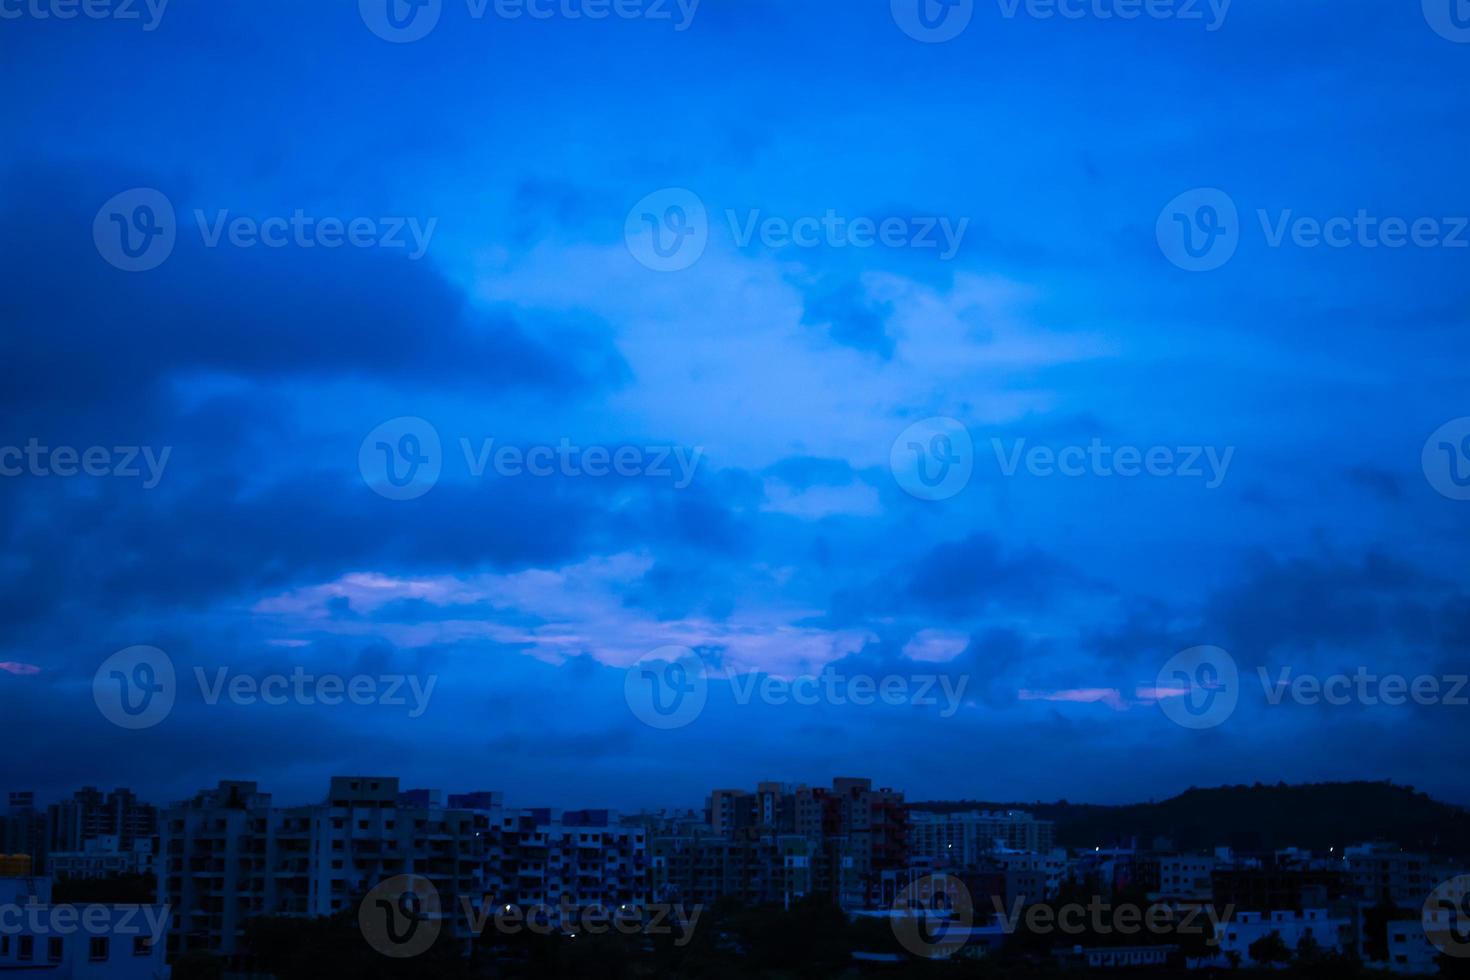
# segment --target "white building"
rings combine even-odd
[[[1344,848],[1341,862],[1362,899],[1371,905],[1386,900],[1400,908],[1417,909],[1440,881],[1427,855],[1401,851],[1397,846],[1382,844],[1365,844]]]
[[[911,810],[909,816],[909,849],[911,855],[927,857],[959,867],[974,867],[981,857],[1000,851],[1046,853],[1052,851],[1055,841],[1055,829],[1053,821],[1037,820],[1032,814],[1017,810],[1001,812],[982,811],[938,812]]]
[[[55,879],[96,879],[128,874],[151,875],[155,873],[155,858],[152,839],[138,839],[132,842],[132,848],[124,848],[119,837],[115,835],[103,835],[84,841],[82,850],[71,852],[52,852],[47,855],[47,870]]]
[[[1158,860],[1159,887],[1156,896],[1162,898],[1209,900],[1213,895],[1212,874],[1218,863],[1214,856],[1187,855],[1162,856]]]
[[[52,905],[52,881],[49,877],[0,877],[0,976],[57,980],[161,980],[168,975],[164,962],[164,936],[167,930],[168,908],[162,905],[80,904]]]
[[[463,898],[477,911],[486,899],[495,905],[605,907],[647,903],[646,830],[642,825],[622,825],[610,811],[504,810],[496,792],[451,796],[447,807],[436,790],[401,793],[394,777],[333,777],[324,803],[280,809],[252,782],[227,782],[163,811],[160,818],[159,889],[176,913],[169,939],[170,954],[201,948],[228,956],[242,952],[247,920],[260,915],[329,916],[354,907],[373,886],[401,874],[426,878],[434,887],[442,910],[461,910]],[[470,919],[456,914],[449,918],[461,940],[470,937]]]
[[[205,949],[228,956],[239,953],[247,919],[257,915],[328,916],[345,910],[382,880],[406,873],[425,877],[434,885],[445,908],[480,888],[484,855],[478,836],[491,830],[490,815],[468,810],[450,810],[438,805],[401,805],[396,777],[333,777],[327,798],[322,804],[279,808],[252,782],[227,782],[163,811],[160,818],[159,890],[176,912],[168,943],[171,955],[189,949]]]
[[[1067,873],[1069,860],[1066,851],[1059,849],[1045,853],[1001,852],[991,855],[990,860],[997,867],[1004,871],[1025,872],[1036,872],[1045,875],[1047,896],[1055,895]]]
[[[1397,920],[1387,923],[1387,967],[1396,974],[1435,974],[1439,972],[1437,961],[1441,951],[1432,944],[1426,933],[1421,919]]]
[[[1280,935],[1288,952],[1293,955],[1304,937],[1310,937],[1323,952],[1341,952],[1352,947],[1353,923],[1349,918],[1330,916],[1325,910],[1310,909],[1302,912],[1276,911],[1266,914],[1255,912],[1237,912],[1233,918],[1221,925],[1219,952],[1223,958],[1232,952],[1239,955],[1242,966],[1254,964],[1249,952],[1250,946],[1274,932]]]

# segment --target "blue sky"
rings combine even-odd
[[[496,788],[521,805],[695,805],[711,787],[864,773],[919,798],[1133,800],[1224,782],[1390,777],[1462,803],[1467,705],[1269,703],[1256,671],[1451,677],[1470,671],[1469,513],[1432,433],[1470,415],[1466,214],[1470,48],[1434,5],[1344,2],[1161,4],[1180,16],[1119,18],[1115,4],[1068,5],[1076,17],[976,0],[961,34],[929,44],[903,31],[904,3],[717,0],[626,18],[500,16],[446,0],[430,33],[404,44],[373,33],[373,5],[169,2],[159,16],[56,19],[50,0],[1,0],[0,74],[15,97],[0,104],[0,447],[168,447],[161,476],[0,476],[0,730],[13,747],[6,783],[56,794],[88,781],[176,798],[223,777],[257,779],[284,798],[314,799],[331,773],[375,771],[446,789]],[[292,674],[435,678],[428,706],[210,703],[194,678]],[[965,678],[961,706],[739,703],[736,677],[797,678],[829,668],[844,675]],[[691,476],[474,473],[461,448],[626,447],[697,461]],[[110,654],[142,643],[164,651],[180,682],[168,716],[136,731],[113,726],[94,698],[94,678]],[[628,666],[667,645],[694,649],[711,675],[704,711],[675,730],[647,726],[624,698]],[[1160,709],[1159,672],[1182,649],[1225,649],[1241,674],[1236,710],[1214,727],[1188,729]],[[421,230],[424,248],[209,243],[218,222],[300,214]],[[1093,445],[1224,454],[1217,476],[1064,474],[1004,463],[1015,450]],[[388,499],[359,466],[364,441],[387,419],[422,418],[440,439],[438,481],[415,500]],[[968,482],[937,500],[907,492],[894,441],[934,417],[955,420],[971,440]],[[962,229],[954,248],[792,244],[740,228],[826,217]],[[142,187],[169,203],[175,244],[155,268],[129,272],[109,260],[110,203]],[[674,187],[694,196],[709,242],[685,269],[649,269],[627,232]],[[1233,252],[1208,271],[1181,269],[1160,246],[1174,211],[1197,220],[1201,189],[1217,189],[1235,209]],[[1355,218],[1425,224],[1438,243],[1388,247],[1371,231],[1316,247],[1299,222]]]

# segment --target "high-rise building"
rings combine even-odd
[[[36,809],[33,791],[13,791],[8,794],[8,804],[4,813],[0,815],[0,854],[13,855],[25,855],[31,858],[31,865],[38,874],[46,870],[46,814]]]
[[[124,788],[115,789],[104,796],[100,790],[89,786],[77,791],[71,799],[52,804],[47,809],[47,846],[50,851],[82,852],[87,842],[100,837],[116,837],[121,851],[132,852],[138,840],[151,841],[157,834],[157,808],[138,800],[133,792]]]
[[[908,859],[908,813],[902,794],[886,788],[874,789],[869,778],[838,777],[830,788],[766,782],[760,783],[753,794],[742,790],[716,790],[710,795],[707,811],[708,828],[715,837],[727,840],[769,840],[763,850],[737,849],[738,858],[723,857],[721,861],[756,862],[762,870],[741,873],[748,879],[766,880],[777,876],[769,864],[776,854],[776,841],[781,837],[803,838],[808,844],[805,855],[790,855],[805,859],[813,891],[829,894],[842,906],[861,905],[876,891],[882,871],[904,867]],[[695,849],[713,854],[712,845],[700,845]]]
[[[987,855],[1003,852],[1046,854],[1055,849],[1055,827],[1053,821],[1039,820],[1029,813],[1017,810],[998,812],[974,810],[957,812],[912,810],[910,814],[911,839],[910,853],[961,868],[976,868]]]
[[[468,939],[471,919],[460,912],[489,905],[602,907],[647,903],[646,830],[639,824],[623,824],[612,811],[505,810],[499,793],[452,794],[446,807],[438,790],[400,790],[393,777],[333,777],[326,800],[319,804],[279,808],[251,782],[227,782],[163,811],[158,875],[162,897],[174,908],[175,922],[168,941],[172,952],[204,947],[229,957],[242,952],[246,920],[257,915],[326,916],[354,907],[371,888],[390,878],[407,874],[429,880],[459,939]]]

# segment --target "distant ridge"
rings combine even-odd
[[[1294,846],[1321,852],[1369,841],[1392,842],[1405,849],[1461,858],[1470,857],[1470,810],[1434,800],[1425,794],[1386,781],[1231,786],[1203,789],[1193,787],[1176,797],[1153,803],[1115,805],[1056,803],[991,803],[972,801],[911,802],[911,808],[945,813],[973,809],[1021,809],[1055,822],[1059,847],[1104,847],[1128,843],[1136,836],[1140,845],[1150,845],[1155,838],[1168,838],[1176,848],[1195,850],[1224,845],[1245,852],[1271,851]]]

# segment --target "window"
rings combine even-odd
[[[133,938],[132,950],[134,956],[149,956],[152,952],[153,945],[149,937],[143,936],[139,936]]]
[[[33,953],[34,937],[28,935],[19,937],[18,944],[17,959],[23,961],[30,961],[33,957]]]
[[[91,939],[89,943],[89,960],[94,962],[107,960],[109,956],[109,939],[105,937],[97,937]]]
[[[58,937],[53,937],[48,939],[47,946],[47,958],[49,963],[61,963],[63,956],[63,940]]]

